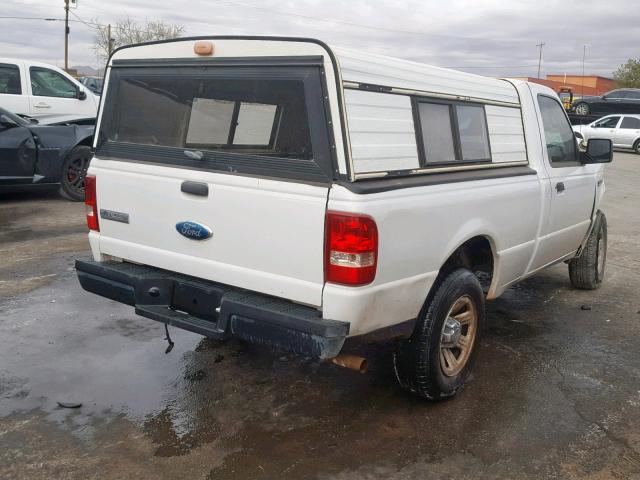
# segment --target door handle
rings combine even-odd
[[[187,181],[183,181],[181,185],[181,191],[188,194],[205,197],[208,197],[209,191],[208,184],[203,182]]]
[[[51,108],[51,106],[47,104],[43,103],[40,103],[33,106],[36,108]]]
[[[559,193],[564,191],[565,190],[565,186],[563,182],[558,182],[555,187],[557,192]]]

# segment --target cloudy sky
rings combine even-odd
[[[70,65],[100,66],[92,49],[94,33],[91,27],[81,22],[115,23],[127,15],[138,21],[157,20],[184,25],[186,35],[231,34],[284,35],[317,37],[329,43],[487,75],[500,76],[537,76],[538,43],[545,41],[541,74],[581,74],[583,45],[587,45],[585,70],[587,74],[610,76],[613,70],[627,59],[640,57],[640,23],[630,7],[637,0],[410,0],[399,1],[379,0],[78,0],[78,5],[71,16]],[[5,18],[13,16],[63,19],[64,0],[0,0],[0,56],[27,58],[63,66],[63,22]]]

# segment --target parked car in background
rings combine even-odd
[[[69,121],[75,118],[96,118],[99,99],[89,88],[83,85],[66,72],[52,65],[24,60],[5,58],[0,58],[0,106],[18,115],[25,115],[43,120],[50,117],[66,116]]]
[[[590,115],[601,115],[614,113],[619,114],[624,114],[628,113],[635,114],[640,114],[640,89],[628,88],[630,89],[618,89],[608,92],[601,96],[585,96],[574,102],[574,104],[571,110],[577,115],[583,116]]]
[[[103,78],[94,76],[84,76],[79,78],[79,81],[88,88],[96,95],[101,95],[102,90],[103,86]]]
[[[27,120],[0,107],[0,192],[41,188],[58,188],[61,194],[70,200],[79,201],[84,198],[84,181],[91,157],[91,147],[95,127],[91,125],[39,125],[35,119]]]
[[[583,125],[574,125],[573,129],[581,144],[586,144],[590,139],[597,138],[602,138],[611,140],[613,144],[614,148],[629,149],[633,149],[636,153],[640,154],[640,114],[638,115],[611,115],[603,117],[589,124]]]
[[[612,159],[611,141],[593,138],[580,153],[563,106],[554,91],[542,85],[484,77],[369,53],[331,47],[312,39],[263,37],[202,37],[121,47],[111,56],[96,149],[86,180],[87,221],[93,260],[76,260],[76,269],[83,289],[132,306],[143,317],[218,339],[237,338],[327,360],[362,371],[365,359],[353,355],[355,345],[395,338],[394,368],[399,385],[425,399],[441,399],[454,395],[468,379],[477,355],[485,320],[485,302],[502,294],[507,288],[549,266],[567,261],[572,286],[595,290],[603,281],[606,253],[606,217],[600,209],[604,190],[604,164]]]

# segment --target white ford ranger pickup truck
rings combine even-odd
[[[572,286],[591,290],[602,283],[606,254],[606,220],[599,208],[604,191],[603,164],[612,160],[612,142],[595,138],[580,152],[558,95],[544,86],[517,81],[488,78],[402,60],[328,46],[316,39],[220,36],[188,38],[118,48],[108,62],[94,145],[95,153],[86,178],[86,202],[92,260],[75,262],[79,280],[85,290],[133,306],[141,316],[216,339],[235,338],[363,369],[361,359],[347,355],[355,344],[395,339],[394,367],[400,386],[426,399],[452,396],[464,384],[476,358],[485,317],[485,300],[498,297],[506,288],[548,266],[567,261]]]

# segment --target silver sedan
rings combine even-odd
[[[581,144],[585,144],[589,139],[596,138],[610,139],[612,141],[614,148],[627,149],[633,149],[636,153],[640,154],[640,115],[607,115],[587,125],[574,125],[573,128],[575,135]]]

